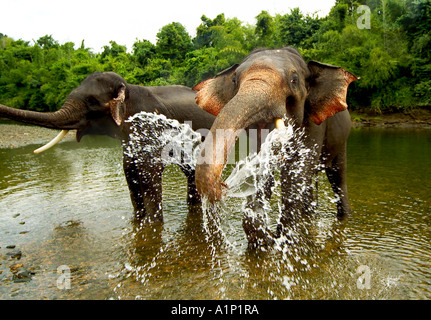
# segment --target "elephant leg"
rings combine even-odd
[[[162,192],[162,176],[164,168],[162,164],[151,164],[149,169],[146,167],[142,167],[142,170],[140,171],[142,196],[144,205],[146,211],[146,215],[144,218],[145,221],[152,222],[163,222]]]
[[[271,196],[274,183],[274,178],[271,176],[265,180],[263,189],[257,189],[256,195],[247,197],[247,206],[246,204],[243,220],[243,226],[248,242],[249,248],[252,249],[260,247],[266,247],[274,243],[274,235],[267,226],[266,221],[265,205],[269,200]]]
[[[278,228],[278,234],[285,228],[290,226],[295,223],[298,219],[298,215],[300,215],[300,208],[298,207],[299,199],[295,199],[299,196],[295,194],[294,181],[291,181],[294,179],[293,175],[288,168],[287,169],[284,165],[281,169],[281,200],[282,208],[281,206],[282,213],[280,218],[280,222]]]
[[[315,182],[315,160],[309,159],[302,170],[298,170],[298,157],[294,156],[291,163],[285,164],[280,168],[281,184],[281,200],[282,204],[280,221],[277,228],[277,235],[280,236],[286,231],[297,229],[303,222],[307,215],[314,210],[313,200],[315,200],[315,195],[313,191],[313,182]]]
[[[326,169],[326,174],[334,192],[337,196],[337,202],[336,200],[337,208],[337,216],[341,219],[347,216],[350,212],[350,207],[348,198],[346,177],[347,165],[347,159],[345,149],[344,152],[337,155]]]
[[[190,205],[194,205],[199,203],[202,201],[200,196],[197,190],[195,182],[195,170],[188,165],[181,165],[180,167],[187,179],[187,203]]]
[[[129,189],[132,204],[134,208],[134,212],[136,217],[144,217],[146,214],[145,208],[142,195],[140,183],[140,178],[139,171],[138,167],[134,164],[133,160],[128,159],[124,155],[123,162],[123,166],[126,179]]]
[[[163,222],[162,197],[162,181],[163,165],[161,164],[146,162],[141,160],[137,163],[135,163],[134,158],[124,156],[124,169],[130,193],[132,203],[134,207],[135,214],[135,218],[140,221],[157,222]]]

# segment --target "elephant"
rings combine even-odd
[[[300,200],[289,199],[293,184],[290,167],[295,166],[295,160],[286,160],[280,169],[281,199],[283,211],[275,236],[292,224],[292,220],[298,220],[302,214],[292,214],[294,207],[308,208],[313,198],[312,179],[316,172],[316,163],[324,166],[329,181],[337,197],[337,215],[341,220],[351,212],[348,198],[346,178],[347,162],[346,145],[351,127],[351,120],[347,108],[346,97],[349,84],[358,78],[343,68],[314,61],[306,62],[296,49],[288,47],[277,49],[255,49],[240,64],[236,64],[218,74],[214,77],[201,82],[192,89],[197,91],[197,104],[203,109],[217,116],[210,130],[213,139],[208,139],[202,144],[195,175],[198,192],[211,203],[221,200],[228,187],[222,180],[221,176],[229,154],[237,138],[236,132],[255,124],[273,130],[277,123],[283,127],[285,118],[296,128],[304,129],[303,143],[306,147],[315,148],[315,154],[305,169],[303,174],[311,189],[304,193]],[[264,222],[245,217],[242,222],[249,243],[257,243],[262,235],[258,232]],[[218,130],[231,133],[224,136],[225,143],[216,143]],[[216,161],[212,158],[204,158],[207,150],[224,161]]]
[[[64,104],[57,112],[38,112],[11,108],[0,104],[0,116],[21,122],[49,128],[62,130],[59,136],[46,146],[34,151],[41,152],[58,142],[70,130],[76,129],[76,138],[78,142],[86,135],[106,135],[122,141],[124,149],[131,132],[131,123],[125,120],[141,111],[165,115],[169,119],[175,119],[182,123],[188,121],[191,125],[193,130],[210,129],[215,117],[197,106],[195,100],[195,91],[188,87],[177,85],[154,87],[149,87],[129,84],[119,75],[113,72],[97,72],[87,76],[80,85],[69,94]],[[138,159],[123,152],[123,166],[136,218],[141,222],[146,221],[152,222],[163,221],[162,198],[162,177],[163,165],[154,163],[153,159]],[[181,169],[185,173],[188,183],[188,191],[187,200],[189,204],[200,203],[200,198],[195,186],[194,168],[185,164]]]

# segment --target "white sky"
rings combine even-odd
[[[129,51],[136,40],[146,39],[155,44],[158,31],[164,26],[172,22],[178,22],[185,26],[189,34],[193,37],[196,33],[196,29],[201,23],[200,17],[204,15],[213,20],[219,13],[224,13],[226,18],[236,17],[244,23],[255,24],[255,18],[262,10],[266,10],[272,15],[289,13],[292,8],[299,7],[302,13],[316,13],[322,17],[327,15],[334,4],[336,0],[187,0],[70,0],[2,0],[0,6],[0,32],[16,40],[21,39],[28,41],[36,40],[45,35],[50,35],[61,44],[70,41],[75,43],[75,47],[79,47],[83,39],[84,44],[95,52],[101,52],[104,45],[108,45],[110,40],[115,40],[118,44],[126,45]]]

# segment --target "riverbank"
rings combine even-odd
[[[408,127],[417,128],[431,128],[431,109],[415,109],[406,113],[402,112],[383,114],[379,114],[371,111],[367,112],[361,112],[351,111],[351,115],[352,123],[354,127],[373,127],[410,128]]]
[[[53,139],[61,131],[51,129],[43,128],[35,126],[18,124],[18,123],[10,121],[0,121],[0,149],[12,149],[28,145],[44,145]],[[64,139],[63,141],[71,141],[75,140],[76,131],[71,131]]]
[[[431,128],[431,110],[425,109],[419,109],[406,113],[377,114],[370,112],[363,112],[359,113],[354,111],[351,112],[352,123],[354,127],[370,127],[413,128]],[[28,145],[43,145],[52,140],[60,131],[33,126],[20,124],[9,120],[0,120],[0,148],[7,148],[11,149]],[[64,141],[75,141],[76,132],[72,131],[65,137]]]

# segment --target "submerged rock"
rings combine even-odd
[[[31,271],[27,270],[22,270],[24,271],[13,274],[12,280],[16,283],[27,282],[31,281],[32,280],[32,276],[36,274],[35,273]]]
[[[12,259],[16,259],[19,260],[22,256],[22,252],[19,250],[13,250],[15,251],[8,252],[7,251],[6,256],[8,256]]]

